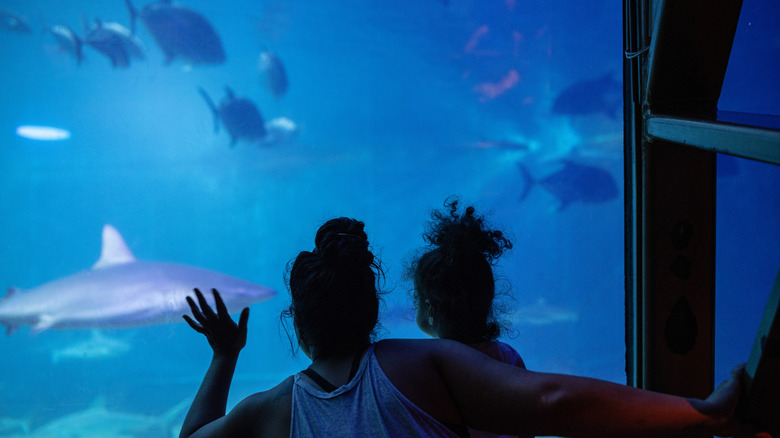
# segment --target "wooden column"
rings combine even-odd
[[[705,397],[713,390],[715,258],[715,153],[658,140],[646,145],[646,169],[644,231],[645,264],[644,297],[644,388],[690,397]]]

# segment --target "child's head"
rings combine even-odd
[[[423,332],[435,337],[452,339],[467,343],[496,339],[500,333],[500,328],[493,318],[493,301],[495,294],[495,281],[492,267],[494,261],[506,250],[513,246],[501,231],[488,229],[483,217],[476,215],[473,207],[467,207],[463,213],[458,212],[459,200],[450,198],[445,203],[445,210],[435,210],[423,236],[430,248],[411,262],[407,274],[414,282],[414,301],[417,308],[417,324]]]

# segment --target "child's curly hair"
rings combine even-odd
[[[495,279],[493,273],[493,264],[505,251],[512,248],[512,244],[502,231],[490,229],[483,217],[475,215],[475,208],[469,205],[461,215],[458,210],[460,202],[456,197],[450,197],[444,202],[445,209],[431,212],[432,221],[428,223],[422,238],[430,245],[428,250],[412,261],[407,269],[407,277],[413,279],[415,304],[428,299],[436,309],[437,325],[446,329],[447,337],[467,343],[496,339],[501,333],[502,328],[494,316],[493,303],[495,296]]]

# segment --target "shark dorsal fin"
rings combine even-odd
[[[96,269],[104,268],[109,266],[133,262],[135,258],[127,246],[124,240],[117,230],[113,226],[106,224],[103,229],[102,236],[102,246],[100,259],[91,268]]]

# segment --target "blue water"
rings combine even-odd
[[[492,223],[510,233],[515,248],[500,261],[501,284],[516,315],[538,310],[542,319],[513,316],[509,342],[522,354],[530,369],[579,374],[625,383],[622,163],[622,118],[607,111],[569,115],[550,111],[556,96],[570,85],[610,75],[619,81],[623,54],[620,3],[524,1],[428,0],[399,4],[357,1],[185,2],[208,18],[222,38],[228,62],[215,66],[164,65],[162,53],[140,22],[137,33],[145,46],[146,59],[115,70],[104,56],[88,47],[81,66],[41,30],[44,25],[68,24],[81,35],[83,17],[130,24],[123,1],[6,1],[2,6],[27,16],[34,33],[0,32],[0,194],[6,207],[0,223],[0,281],[26,289],[89,267],[99,258],[101,227],[114,224],[138,259],[174,262],[209,268],[271,287],[280,292],[274,300],[252,305],[248,342],[239,363],[229,403],[273,385],[308,365],[302,353],[294,357],[278,316],[288,303],[282,274],[288,260],[313,245],[314,232],[323,221],[338,215],[362,219],[387,272],[382,336],[424,337],[409,318],[408,284],[401,280],[405,261],[422,243],[421,234],[431,209],[439,207],[453,193],[488,215]],[[0,418],[27,419],[34,429],[103,399],[110,410],[156,416],[195,393],[211,354],[205,340],[183,323],[102,332],[123,347],[77,359],[54,359],[54,353],[92,338],[89,330],[48,331],[32,336],[26,328],[0,340]],[[740,161],[737,173],[722,181],[728,225],[756,240],[750,255],[761,262],[758,307],[780,261],[780,235],[769,219],[780,214],[777,168]],[[201,86],[218,101],[226,85],[256,103],[265,118],[287,117],[299,125],[297,136],[270,146],[241,141],[232,149],[226,132],[214,133],[211,112],[196,91]],[[608,171],[622,192],[606,203],[575,203],[561,209],[553,193],[538,185],[521,201],[524,182],[516,164],[521,161],[538,180],[556,171],[564,159]],[[257,58],[265,46],[280,55],[289,76],[290,92],[276,100],[267,89]],[[15,136],[17,125],[50,125],[70,130],[72,138],[54,143]],[[724,362],[729,366],[745,358],[744,339],[751,343],[755,328],[747,327],[727,343]],[[745,240],[726,232],[724,254],[739,254]],[[0,436],[17,432],[11,424]],[[726,275],[722,283],[735,288]]]

